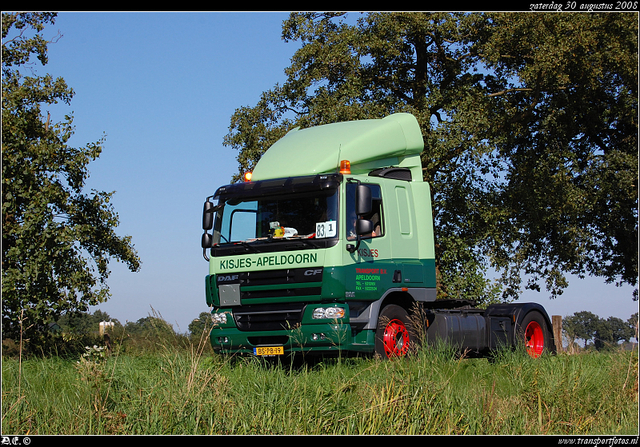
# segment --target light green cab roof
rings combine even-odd
[[[424,147],[421,130],[415,117],[407,113],[396,113],[381,119],[341,122],[304,129],[293,129],[269,148],[261,158],[254,170],[252,180],[259,180],[338,172],[340,160],[350,160],[352,173],[367,172],[371,169],[393,165],[414,168],[420,167],[420,154]]]

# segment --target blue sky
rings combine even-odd
[[[69,144],[78,148],[107,135],[102,156],[89,166],[90,176],[87,188],[115,192],[112,202],[120,218],[119,235],[130,235],[143,262],[140,272],[131,274],[123,264],[112,261],[109,284],[113,298],[97,307],[122,323],[146,317],[155,311],[181,332],[186,332],[191,321],[208,310],[204,295],[204,277],[209,272],[200,247],[202,203],[220,185],[228,183],[237,170],[236,151],[221,144],[228,131],[231,116],[238,107],[256,105],[262,92],[285,80],[284,71],[299,44],[281,41],[281,25],[289,13],[266,12],[246,13],[219,12],[167,13],[131,12],[59,12],[56,23],[45,28],[45,37],[50,38],[59,30],[63,37],[56,43],[49,45],[49,62],[45,67],[37,66],[37,73],[63,77],[76,94],[69,106],[50,107],[54,121],[59,121],[63,113],[73,112],[76,132]],[[521,300],[542,303],[550,314],[567,316],[586,309],[603,317],[616,316],[625,320],[639,308],[631,299],[632,288],[606,285],[599,279],[573,280],[561,298],[549,300],[547,293],[525,292]]]

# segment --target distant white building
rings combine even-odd
[[[114,326],[114,322],[108,321],[110,322],[103,321],[99,323],[99,330],[100,336],[104,336],[105,333],[107,328],[113,328]]]

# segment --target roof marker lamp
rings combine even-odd
[[[253,172],[249,171],[245,173],[243,177],[245,182],[250,182],[252,178],[252,173]]]

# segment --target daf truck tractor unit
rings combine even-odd
[[[421,157],[424,145],[419,125],[413,114],[399,113],[379,119],[335,123],[304,129],[293,129],[268,149],[255,166],[250,180],[220,187],[204,202],[202,248],[209,265],[205,291],[214,324],[209,336],[215,352],[273,356],[302,352],[310,354],[351,353],[374,353],[386,358],[405,356],[420,342],[444,342],[480,356],[499,348],[523,345],[532,357],[555,350],[550,320],[544,308],[534,303],[497,304],[480,310],[471,300],[436,300],[436,270],[430,185],[423,181]]]

